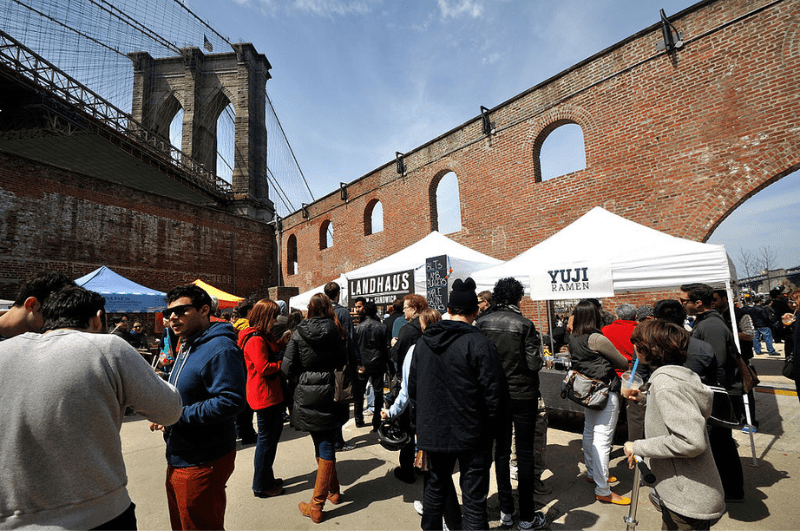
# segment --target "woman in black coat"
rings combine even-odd
[[[298,325],[287,346],[281,369],[290,382],[295,382],[292,416],[293,424],[297,429],[310,432],[315,448],[315,455],[318,461],[318,470],[311,503],[300,503],[299,507],[302,514],[311,518],[313,522],[319,523],[323,520],[322,509],[327,498],[336,505],[340,502],[340,491],[335,465],[335,453],[334,446],[337,433],[349,415],[348,403],[335,401],[336,381],[334,370],[342,370],[347,362],[345,331],[335,314],[331,301],[325,294],[317,293],[309,301],[307,318]]]

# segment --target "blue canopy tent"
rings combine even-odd
[[[102,267],[86,275],[75,280],[78,285],[101,294],[106,298],[106,311],[110,313],[130,312],[135,313],[154,313],[162,310],[166,305],[164,292],[157,291],[138,284],[116,273],[105,266]]]

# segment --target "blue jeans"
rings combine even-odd
[[[776,355],[777,353],[774,348],[773,343],[772,332],[769,327],[765,327],[761,328],[755,328],[755,332],[753,342],[753,347],[755,354],[760,355],[761,353],[761,346],[760,341],[762,337],[766,345],[768,354],[772,355]]]
[[[430,464],[429,479],[425,488],[421,526],[425,530],[442,530],[442,518],[455,491],[452,476],[456,460],[459,464],[463,511],[462,530],[488,530],[487,500],[490,480],[491,451],[487,449],[454,453],[436,452],[429,452],[428,456]]]
[[[508,514],[514,514],[514,502],[510,477],[510,460],[512,437],[512,422],[514,429],[514,436],[517,453],[518,469],[518,485],[520,516],[521,521],[533,521],[534,509],[534,425],[538,412],[538,399],[518,400],[510,399],[507,416],[502,421],[496,441],[495,458],[495,473],[498,486],[498,496],[501,511]]]
[[[335,450],[334,448],[337,435],[340,434],[340,429],[333,429],[335,430],[317,431],[310,432],[315,448],[315,457],[324,460],[331,461],[335,461]]]
[[[283,403],[256,411],[258,430],[256,447],[254,457],[254,473],[252,490],[256,492],[263,492],[273,487],[275,482],[273,468],[277,447],[283,428]]]

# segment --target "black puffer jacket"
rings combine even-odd
[[[412,422],[416,427],[419,449],[435,452],[455,452],[489,449],[496,433],[499,416],[507,407],[508,389],[502,366],[495,345],[476,328],[463,322],[451,320],[438,322],[429,326],[416,345],[411,363],[408,388]]]
[[[367,374],[380,374],[386,370],[388,355],[386,336],[386,328],[378,319],[371,317],[366,317],[356,328],[362,363]]]
[[[348,411],[348,404],[334,402],[335,384],[334,368],[343,368],[347,361],[347,349],[345,340],[341,340],[333,320],[325,317],[314,317],[300,322],[288,343],[281,369],[294,387],[292,422],[295,427],[303,431],[321,431],[339,428],[347,419]]]
[[[511,398],[517,400],[530,400],[539,398],[539,379],[538,372],[542,366],[542,358],[539,353],[540,341],[534,325],[530,320],[523,317],[517,306],[494,305],[476,321],[477,328],[493,342],[497,348],[507,379]]]

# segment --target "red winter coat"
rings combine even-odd
[[[617,319],[610,324],[602,328],[602,333],[629,362],[629,366],[633,360],[634,352],[634,347],[630,340],[630,336],[637,325],[636,321],[623,320]],[[620,378],[624,371],[616,370],[617,373]]]
[[[253,410],[260,410],[283,402],[283,394],[281,386],[281,367],[282,359],[275,361],[270,361],[270,357],[274,359],[280,348],[270,334],[261,334],[255,327],[247,327],[239,332],[239,346],[243,349],[247,373],[246,395],[248,403]],[[244,340],[249,334],[252,334],[246,342]]]

